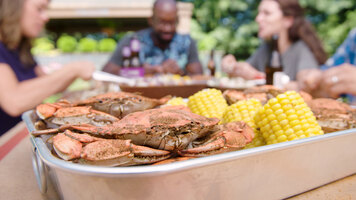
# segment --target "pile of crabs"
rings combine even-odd
[[[119,92],[97,95],[84,100],[72,102],[64,100],[54,103],[39,104],[36,108],[36,118],[35,126],[36,130],[31,133],[35,136],[42,136],[53,148],[53,154],[65,160],[77,163],[105,166],[126,166],[148,164],[154,163],[158,164],[233,151],[241,149],[251,142],[254,136],[253,129],[243,122],[232,122],[225,124],[219,124],[219,118],[209,118],[192,113],[186,106],[163,106],[171,97],[164,97],[160,99],[154,99],[131,93]],[[323,129],[329,132],[346,129],[353,128],[355,121],[356,111],[347,105],[331,99],[312,99],[309,94],[301,93],[311,107]],[[244,91],[228,90],[224,92],[224,96],[230,104],[251,97],[259,99],[262,103],[284,91],[268,86],[250,88]]]

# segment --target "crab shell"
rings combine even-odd
[[[130,140],[108,139],[97,138],[88,135],[75,133],[67,130],[63,133],[60,133],[53,137],[53,147],[58,156],[65,160],[78,160],[80,163],[103,166],[126,166],[142,164],[148,164],[167,159],[171,156],[169,151],[159,150],[132,144]]]
[[[226,100],[230,104],[236,103],[237,101],[249,99],[253,98],[257,99],[263,104],[267,103],[268,100],[275,97],[280,94],[284,93],[286,90],[279,89],[271,85],[264,85],[262,86],[258,86],[250,88],[247,89],[243,91],[233,90],[228,90],[224,91],[223,95]],[[305,92],[301,91],[299,91],[299,93],[305,101],[308,101],[312,99],[311,95]]]
[[[64,107],[61,107],[55,104],[42,104],[36,107],[36,112],[39,117],[40,118],[45,121],[46,127],[51,128],[56,128],[61,125],[70,124],[74,125],[77,124],[91,124],[97,126],[102,126],[107,125],[119,120],[119,119],[109,114],[102,112],[94,110],[89,106]]]
[[[196,139],[204,136],[209,133],[209,131],[213,130],[220,120],[216,118],[208,118],[192,113],[184,106],[168,106],[168,107],[153,109],[132,113],[126,116],[122,119],[110,125],[102,127],[97,127],[88,125],[78,126],[72,126],[74,129],[100,136],[100,137],[124,139],[130,139],[135,144],[148,146],[157,149],[162,149],[170,151],[173,151],[177,149],[184,149],[190,143]]]
[[[147,110],[158,106],[164,104],[171,98],[170,96],[164,97],[160,99],[154,99],[135,94],[124,92],[108,93],[99,95],[74,103],[75,105],[80,106],[91,106],[95,109],[112,115],[121,119],[123,117],[133,112]]]
[[[327,133],[344,130],[356,127],[356,110],[347,104],[341,102],[333,99],[325,98],[318,98],[306,102],[309,106],[314,114],[319,124],[322,128],[325,133]]]

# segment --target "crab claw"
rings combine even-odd
[[[53,147],[58,156],[65,160],[70,160],[74,159],[79,158],[82,151],[82,147],[83,147],[82,143],[68,136],[64,133],[60,133],[53,137]]]
[[[52,104],[48,104],[50,103],[46,104],[41,104],[36,107],[36,113],[40,119],[46,119],[54,115],[54,114],[58,108],[59,107],[57,107]]]
[[[243,122],[232,122],[221,126],[219,131],[213,133],[209,135],[201,140],[192,143],[193,148],[184,149],[177,152],[182,156],[195,157],[201,157],[226,152],[233,151],[241,149],[251,142],[254,136],[253,129]]]
[[[36,110],[36,114],[38,115],[40,119],[46,119],[51,117],[55,114],[57,110],[63,107],[69,107],[73,105],[69,102],[65,100],[61,100],[61,101],[54,103],[46,103],[38,105],[35,110]]]
[[[134,155],[132,162],[132,164],[146,164],[153,163],[164,160],[170,157],[171,152],[164,150],[153,149],[153,148],[143,146],[131,144],[132,150],[132,151]]]
[[[135,145],[131,143],[131,140],[109,139],[111,140],[102,140],[91,143],[85,146],[81,155],[79,162],[87,164],[97,165],[104,166],[127,166],[144,164],[148,164],[164,160],[170,157],[170,152],[163,150],[159,150],[147,147]]]
[[[36,138],[36,136],[45,135],[59,133],[60,131],[60,129],[45,129],[43,130],[35,130],[31,132],[31,135],[35,136]]]

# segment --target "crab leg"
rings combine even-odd
[[[217,154],[220,153],[238,150],[243,148],[247,144],[252,141],[253,135],[254,137],[253,130],[249,126],[242,122],[233,122],[223,126],[222,129],[208,136],[202,141],[197,144],[192,143],[193,148],[184,149],[177,152],[182,156],[199,157]]]
[[[80,162],[88,164],[104,166],[129,166],[134,165],[147,164],[157,162],[166,159],[170,157],[170,151],[160,150],[142,146],[133,145],[130,140],[123,140],[115,139],[113,140],[102,140],[94,142],[89,144],[84,147],[81,156]]]
[[[65,131],[65,130],[69,129],[73,129],[72,126],[73,125],[63,125],[58,128],[47,129],[43,130],[35,130],[30,133],[34,136],[46,135],[50,134],[54,134]],[[90,125],[82,124],[84,125],[80,125],[83,126],[92,126]]]
[[[171,153],[168,151],[155,149],[143,146],[131,144],[132,149],[134,156],[132,162],[133,160],[133,164],[144,164],[155,163],[155,162],[164,160],[169,158]]]
[[[59,129],[47,129],[43,130],[35,130],[31,132],[32,135],[36,137],[37,136],[43,135],[54,134],[59,132]]]
[[[227,131],[222,131],[212,134],[207,141],[194,148],[190,148],[183,150],[178,151],[178,153],[182,156],[200,157],[205,156],[226,152],[242,149],[246,144],[246,141],[244,137],[240,134],[235,132]]]

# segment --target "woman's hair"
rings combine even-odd
[[[12,50],[18,50],[21,62],[26,66],[32,66],[34,63],[34,59],[30,52],[31,46],[30,39],[23,36],[20,25],[21,21],[21,18],[25,0],[1,0],[0,3],[0,41],[8,48]]]
[[[300,39],[304,41],[310,49],[317,60],[319,64],[324,64],[328,57],[323,47],[321,42],[316,33],[316,32],[310,22],[307,21],[304,16],[304,11],[300,4],[298,0],[275,0],[279,5],[282,11],[284,16],[293,17],[294,21],[292,26],[288,30],[289,39],[294,42]]]

